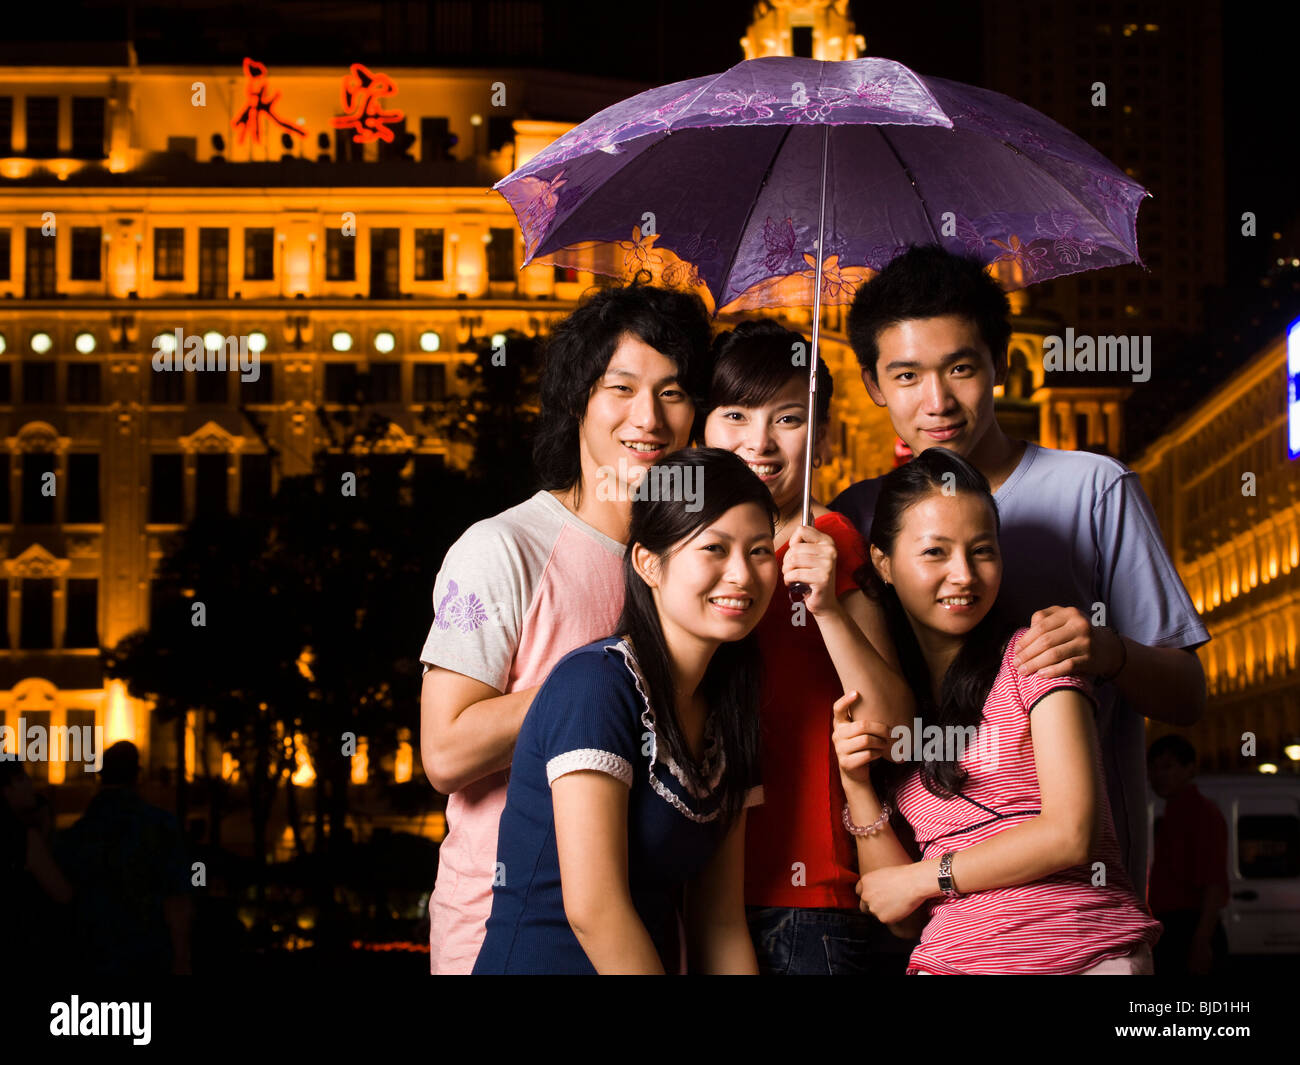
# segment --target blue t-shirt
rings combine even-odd
[[[1019,464],[995,494],[1000,520],[1000,543],[1004,569],[998,603],[1017,626],[1027,626],[1033,613],[1050,606],[1073,606],[1092,618],[1095,603],[1106,605],[1105,622],[1117,632],[1147,646],[1195,648],[1210,639],[1164,547],[1156,517],[1136,474],[1115,459],[1086,452],[1047,449],[1029,441]],[[1140,896],[1145,896],[1147,855],[1145,751],[1144,718],[1126,705],[1113,683],[1096,686],[1098,732],[1115,826],[1128,871]],[[879,477],[849,486],[829,506],[848,516],[867,540],[879,491]]]
[[[568,923],[564,909],[550,786],[555,779],[573,771],[592,770],[607,773],[629,787],[628,830],[628,873],[631,899],[669,973],[679,971],[677,912],[683,886],[705,868],[723,840],[717,797],[726,762],[718,738],[707,728],[704,771],[709,787],[697,795],[681,781],[677,764],[658,748],[653,714],[629,645],[611,636],[570,652],[555,666],[536,695],[521,727],[513,757],[505,807],[500,823],[492,908],[473,973],[592,974],[595,970]],[[761,801],[761,787],[751,786],[745,806]]]

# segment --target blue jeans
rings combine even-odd
[[[852,910],[816,908],[747,907],[747,917],[761,975],[903,975],[913,942],[897,938],[873,916]]]

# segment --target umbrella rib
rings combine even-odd
[[[770,158],[757,191],[752,198],[743,223],[738,232],[737,239],[725,268],[720,277],[720,283],[724,290],[729,281],[741,245],[749,228],[750,221],[757,206],[762,191],[768,180],[783,147],[790,133],[795,127],[787,125]],[[723,305],[722,296],[725,292],[715,295],[715,314]]]
[[[1032,165],[1072,199],[1084,213],[1088,215],[1102,227],[1105,231],[1122,244],[1126,240],[1122,235],[1115,233],[1106,220],[1101,218],[1075,195],[1073,191],[1063,182],[1046,170],[1037,161],[1008,142],[1000,141],[1009,149]],[[1134,233],[1133,240],[1137,261],[1141,263],[1140,254],[1137,250],[1136,231],[1136,212],[1134,218]],[[1150,194],[1143,189],[1145,194],[1143,198]]]
[[[923,208],[923,214],[935,243],[941,245],[941,239],[935,229],[929,214],[928,204],[925,197],[920,190],[917,180],[912,172],[902,159],[900,154],[881,126],[878,125],[874,127],[885,144],[908,179]]]

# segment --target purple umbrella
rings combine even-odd
[[[609,107],[566,134],[494,186],[513,207],[525,237],[525,265],[542,255],[556,264],[615,274],[657,266],[664,282],[705,288],[716,310],[811,303],[814,309],[803,523],[810,523],[814,394],[821,303],[850,303],[858,285],[912,243],[935,243],[985,261],[1012,263],[1012,286],[1138,261],[1135,212],[1146,191],[1078,137],[1048,118],[1002,94],[921,75],[881,57],[829,63],[801,58],[770,57],[744,61],[724,73],[656,88]]]

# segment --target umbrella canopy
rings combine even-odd
[[[821,302],[850,303],[858,285],[910,244],[935,243],[989,263],[1008,262],[1010,288],[1086,270],[1137,262],[1136,207],[1148,192],[1079,138],[1042,114],[1001,94],[915,73],[901,64],[877,57],[831,63],[783,56],[744,61],[724,73],[659,87],[613,105],[572,130],[494,186],[513,207],[523,232],[527,264],[536,259],[619,276],[645,267],[668,283],[699,287],[717,310],[814,303],[820,202],[826,192]]]

